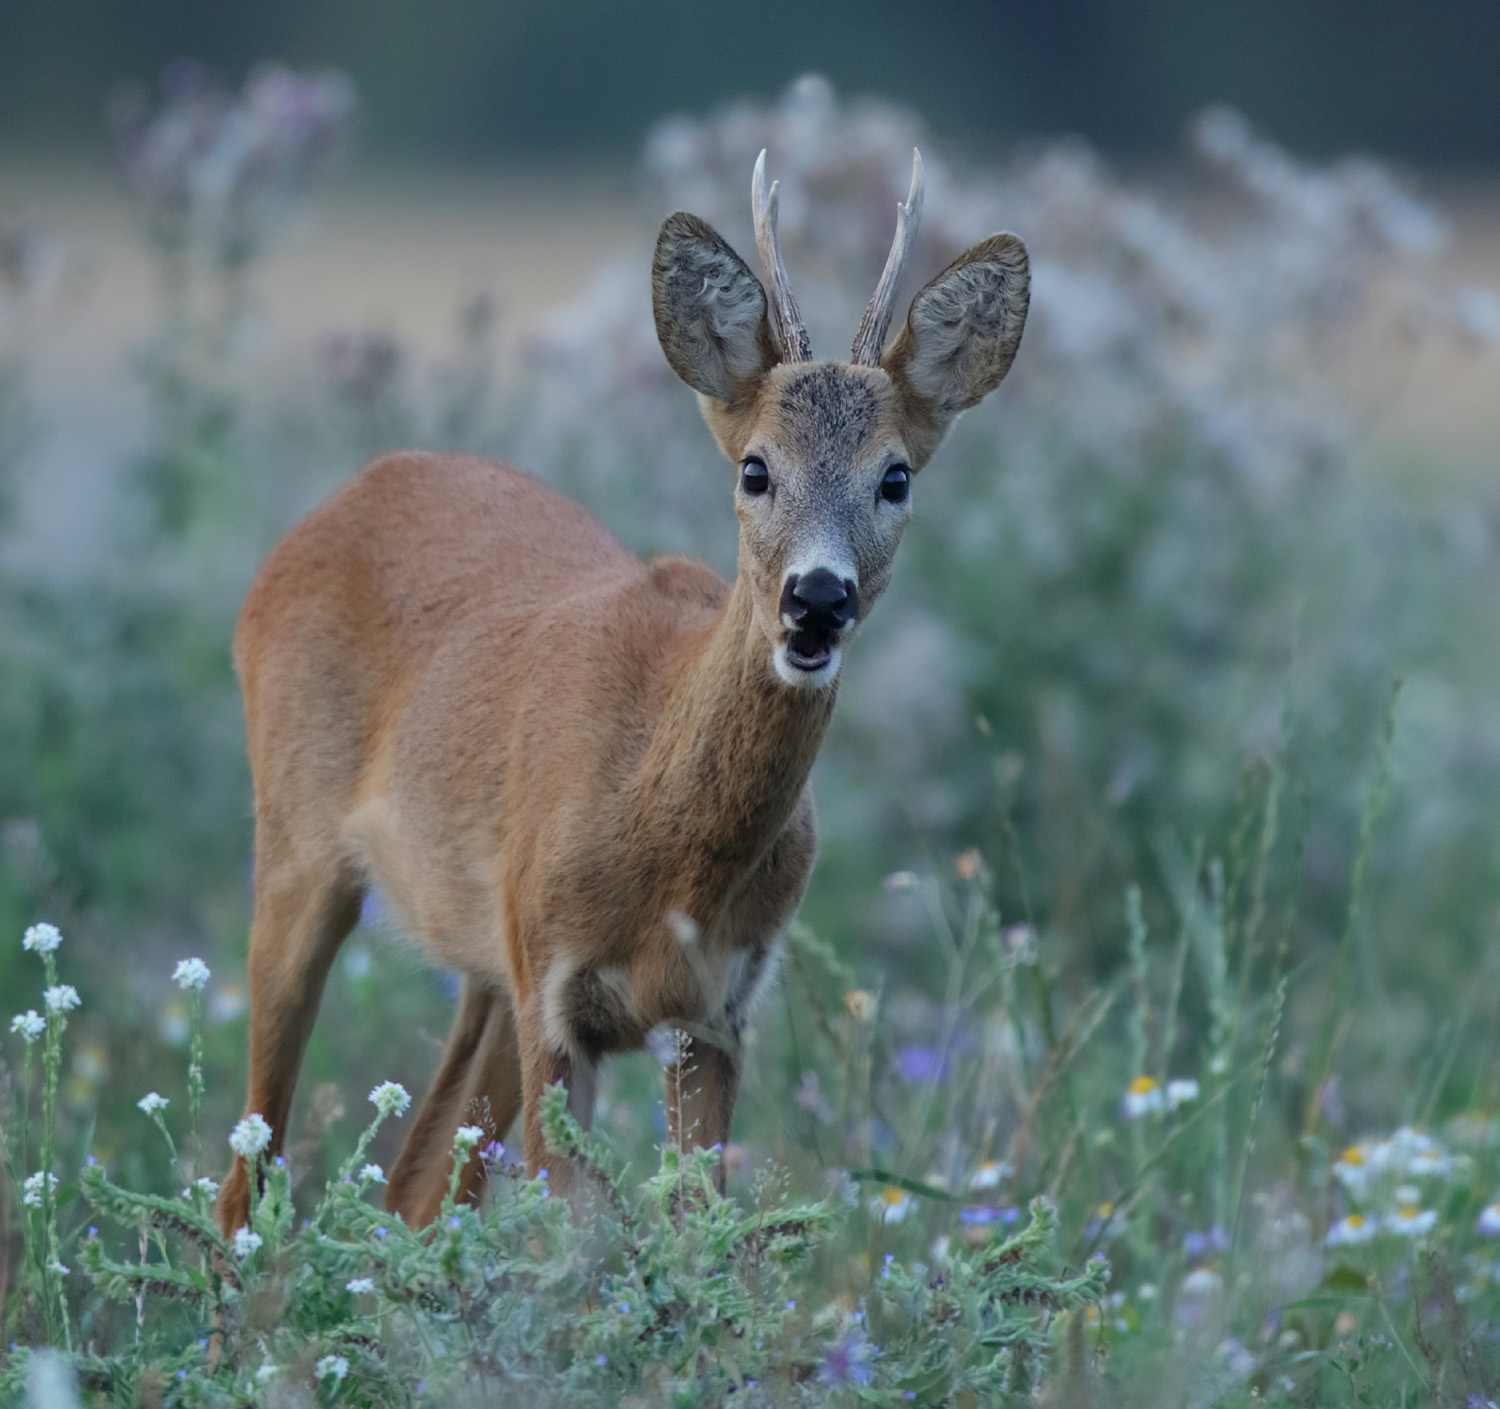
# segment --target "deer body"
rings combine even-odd
[[[973,250],[926,288],[883,365],[811,362],[774,244],[775,188],[766,200],[757,167],[757,232],[773,298],[710,228],[685,215],[664,225],[653,272],[658,330],[669,362],[697,391],[721,448],[739,466],[740,566],[733,584],[680,557],[641,563],[583,510],[515,469],[467,457],[400,453],[377,461],[292,531],[267,561],[247,598],[236,638],[256,799],[256,891],[250,955],[251,1055],[246,1111],[264,1115],[280,1148],[300,1060],[328,970],[373,879],[436,960],[464,974],[464,992],[442,1066],[388,1186],[387,1203],[415,1223],[434,1217],[447,1186],[455,1127],[478,1120],[499,1139],[522,1110],[527,1163],[566,1188],[567,1166],[548,1157],[537,1109],[542,1089],[563,1080],[574,1115],[588,1123],[596,1062],[665,1023],[685,1029],[682,1058],[668,1074],[669,1139],[707,1145],[726,1140],[738,1082],[740,1032],[811,872],[816,836],[807,780],[833,710],[841,649],[886,583],[908,509],[905,487],[953,415],[940,392],[951,383],[971,405],[1008,368],[1025,314],[1025,256],[1014,236],[993,237],[979,280],[990,326],[973,333],[975,299],[952,298]],[[246,1221],[248,1172],[237,1162],[220,1199],[226,1232]],[[890,314],[873,307],[860,342],[878,347]],[[466,1194],[478,1187],[474,1160],[461,1176]],[[917,313],[937,308],[929,331]]]

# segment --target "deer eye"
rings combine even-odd
[[[909,496],[910,470],[904,465],[897,464],[886,470],[880,488],[881,497],[890,503],[903,503]]]
[[[749,457],[742,464],[742,487],[747,494],[757,496],[765,493],[770,486],[769,474],[765,463],[757,457]]]

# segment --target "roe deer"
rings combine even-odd
[[[1030,294],[1026,250],[1013,234],[996,234],[969,249],[916,294],[901,333],[885,347],[895,289],[915,235],[923,192],[919,153],[890,254],[847,363],[815,361],[776,244],[777,185],[766,194],[763,152],[751,182],[756,242],[770,293],[710,225],[682,212],[664,222],[651,266],[655,323],[666,360],[691,389],[735,474],[740,556],[734,584],[682,557],[642,563],[579,507],[513,468],[464,456],[400,453],[377,460],[288,534],[257,575],[235,636],[255,794],[255,874],[247,1111],[265,1117],[280,1148],[301,1060],[328,970],[373,880],[438,962],[462,972],[464,989],[442,1064],[387,1187],[387,1206],[416,1225],[434,1218],[449,1182],[456,1126],[482,1111],[497,1139],[523,1111],[525,1163],[565,1190],[570,1171],[547,1153],[538,1102],[549,1083],[565,1082],[570,1111],[587,1124],[599,1057],[638,1046],[656,1024],[679,1025],[684,1056],[666,1078],[671,1140],[706,1146],[727,1140],[738,1081],[738,1038],[811,872],[816,838],[808,777],[832,713],[843,648],[885,589],[910,510],[909,486],[958,412],[977,403],[1007,375],[1022,333]],[[226,1232],[247,1220],[248,1170],[237,1159],[218,1206]],[[475,1156],[461,1173],[464,1196],[474,1197],[483,1173]]]

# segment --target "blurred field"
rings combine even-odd
[[[292,358],[304,361],[321,338],[341,330],[372,328],[390,332],[421,355],[434,355],[450,342],[459,306],[479,293],[492,294],[503,318],[525,321],[576,296],[600,262],[655,232],[650,213],[627,171],[544,177],[484,175],[348,177],[294,224],[258,279],[246,338],[252,379]],[[107,171],[81,169],[75,159],[44,170],[30,164],[0,167],[0,221],[20,226],[48,243],[64,289],[45,328],[30,330],[34,390],[50,432],[27,492],[26,528],[8,548],[29,564],[64,565],[87,557],[107,523],[111,470],[141,446],[146,433],[143,403],[130,369],[155,312],[157,274],[119,180]]]
[[[423,173],[409,169],[351,172],[301,214],[259,274],[252,339],[265,360],[303,350],[330,331],[362,325],[388,329],[430,356],[448,344],[457,307],[476,293],[492,293],[504,317],[526,323],[575,299],[598,266],[651,240],[665,211],[633,169],[562,168],[550,175],[489,171]],[[149,252],[136,241],[136,221],[117,177],[68,157],[47,165],[13,160],[0,166],[0,218],[56,243],[72,287],[58,318],[36,339],[38,387],[59,400],[87,389],[89,399],[117,397],[128,374],[128,355],[152,317],[154,273]],[[1390,395],[1372,407],[1371,444],[1384,448],[1425,446],[1445,468],[1476,473],[1492,465],[1500,434],[1500,398],[1495,397],[1491,368],[1450,348],[1429,347],[1402,361]],[[1493,181],[1446,177],[1418,183],[1450,221],[1445,263],[1455,279],[1483,285],[1500,270],[1500,190]],[[1393,360],[1390,348],[1368,343],[1350,371],[1355,386],[1377,384]],[[1180,172],[1145,173],[1141,180],[1192,207],[1198,204]]]

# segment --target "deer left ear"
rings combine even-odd
[[[732,249],[704,220],[679,212],[665,222],[658,238],[652,269],[654,315],[660,344],[672,369],[694,390],[719,403],[729,403],[753,387],[777,359],[767,315],[767,299],[761,283]]]
[[[914,422],[918,440],[930,439],[930,452],[957,413],[978,403],[1004,379],[1015,357],[1024,328],[1029,302],[1029,265],[1025,247],[1014,234],[1004,233],[989,237],[964,253],[915,296],[902,332],[881,358],[881,365],[893,379]]]

